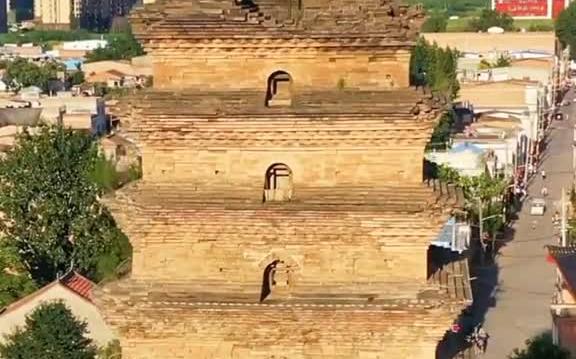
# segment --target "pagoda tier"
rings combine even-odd
[[[290,288],[325,287],[345,294],[370,292],[387,288],[388,292],[379,294],[393,298],[402,297],[415,298],[421,286],[426,285],[428,270],[425,258],[430,240],[436,236],[447,219],[449,213],[443,209],[447,205],[452,206],[458,202],[459,194],[453,186],[434,189],[425,185],[370,188],[347,187],[331,188],[317,188],[305,187],[295,189],[290,202],[262,202],[262,191],[251,197],[251,188],[213,187],[205,191],[183,183],[162,184],[156,183],[140,183],[120,191],[115,198],[107,201],[122,229],[130,237],[135,252],[131,278],[154,281],[176,281],[206,285],[208,289],[220,292],[218,286],[233,282],[237,288],[244,286],[252,291],[256,303],[262,294],[262,271],[277,258],[294,265]]]
[[[250,294],[243,293],[244,287],[236,286],[231,282],[224,286],[227,296],[222,293],[206,292],[206,283],[198,286],[172,283],[153,284],[131,280],[124,280],[108,286],[99,296],[100,305],[107,309],[107,320],[119,330],[123,350],[123,357],[143,359],[169,358],[174,359],[242,358],[253,359],[285,358],[304,359],[396,358],[409,359],[434,359],[438,341],[461,308],[471,302],[466,261],[455,262],[439,271],[429,280],[429,288],[424,288],[417,297],[409,299],[384,299],[379,294],[393,291],[394,287],[382,288],[380,292],[366,293],[362,295],[347,295],[332,293],[323,286],[308,288],[310,292],[294,293],[290,299],[255,302]]]
[[[412,88],[378,91],[342,90],[305,92],[292,94],[290,106],[266,106],[266,89],[258,91],[219,92],[190,90],[177,92],[152,90],[125,99],[114,108],[114,113],[122,119],[123,131],[145,144],[161,141],[180,141],[184,143],[198,145],[195,141],[212,141],[215,146],[219,140],[237,141],[240,146],[248,144],[240,141],[262,139],[262,146],[270,135],[270,140],[292,139],[304,147],[311,135],[322,131],[334,133],[333,138],[344,142],[339,145],[345,147],[349,140],[356,138],[361,141],[370,136],[375,140],[389,141],[393,138],[400,142],[414,141],[423,146],[429,138],[438,116],[445,106],[438,100]],[[227,135],[212,136],[216,131],[224,131]],[[293,145],[282,140],[282,145]],[[381,144],[372,142],[375,147]],[[363,131],[363,136],[357,137]]]
[[[351,2],[344,0],[255,0],[159,0],[154,4],[138,9],[132,13],[131,20],[137,37],[152,49],[165,40],[190,40],[204,38],[235,38],[248,37],[254,40],[261,38],[283,39],[301,36],[322,38],[340,36],[361,38],[369,35],[386,39],[388,43],[404,44],[416,38],[418,29],[424,19],[423,11],[389,0],[363,0]]]

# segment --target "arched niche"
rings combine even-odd
[[[286,165],[282,163],[278,163],[270,166],[267,170],[265,175],[264,194],[264,202],[278,202],[289,201],[292,199],[293,191],[293,185],[292,170]]]
[[[269,76],[267,83],[266,106],[270,107],[277,106],[290,106],[292,102],[292,78],[287,72],[283,71],[276,71]]]

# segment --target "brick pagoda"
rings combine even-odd
[[[134,248],[131,276],[100,289],[99,302],[109,322],[118,329],[125,359],[302,359],[307,358],[433,359],[437,344],[463,307],[471,301],[466,263],[454,263],[432,273],[427,258],[429,243],[438,235],[455,202],[449,187],[431,187],[422,182],[424,149],[443,106],[429,96],[408,87],[410,53],[423,13],[390,0],[161,0],[138,9],[131,15],[135,33],[154,60],[154,88],[128,98],[115,109],[122,120],[124,135],[137,143],[142,153],[143,179],[119,192],[107,202]]]

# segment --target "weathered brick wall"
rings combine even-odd
[[[273,164],[284,163],[292,170],[295,191],[300,187],[351,185],[384,185],[416,184],[422,182],[423,147],[400,147],[391,143],[389,148],[367,148],[349,149],[330,148],[300,149],[296,148],[240,149],[204,150],[196,148],[173,150],[153,149],[149,147],[143,149],[143,178],[148,181],[170,181],[185,182],[201,187],[220,186],[233,184],[238,187],[251,188],[259,197],[263,188],[266,171]]]
[[[159,358],[182,359],[268,359],[272,358],[309,359],[347,359],[351,358],[372,359],[434,359],[437,340],[442,336],[452,320],[447,312],[438,309],[426,310],[415,308],[399,308],[367,310],[355,310],[351,308],[309,308],[248,306],[244,307],[209,306],[192,308],[172,307],[165,309],[159,307],[151,308],[136,305],[131,308],[126,308],[124,313],[111,314],[108,319],[112,322],[121,321],[123,359],[155,359]],[[123,321],[124,315],[140,320]]]
[[[401,214],[387,216],[382,214],[371,218],[360,214],[338,213],[288,212],[283,215],[268,214],[263,211],[230,211],[226,213],[204,210],[199,215],[183,217],[177,221],[161,216],[155,216],[153,222],[144,227],[132,217],[136,224],[129,232],[134,248],[132,278],[156,281],[189,281],[230,282],[238,284],[261,284],[264,268],[275,259],[287,259],[296,263],[295,284],[323,283],[327,285],[342,285],[347,282],[364,283],[398,283],[409,282],[415,286],[425,283],[427,271],[426,251],[430,240],[438,232],[440,225],[428,222],[423,218],[416,215]]]
[[[198,53],[201,49],[194,49],[184,55],[179,53],[177,59],[168,54],[156,55],[154,66],[154,87],[160,89],[185,89],[192,88],[200,90],[230,90],[232,83],[234,90],[252,89],[266,89],[269,76],[277,71],[285,71],[291,75],[294,91],[313,89],[317,90],[347,88],[370,90],[386,88],[386,75],[391,75],[396,87],[407,87],[409,83],[409,53],[406,49],[359,53],[315,53],[304,50],[293,53],[267,54],[261,57],[248,54],[243,52],[239,54],[229,54],[223,50],[219,53],[202,55]]]

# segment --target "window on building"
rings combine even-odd
[[[274,164],[267,169],[265,181],[264,202],[271,202],[288,201],[292,199],[293,190],[292,171],[286,164]]]
[[[278,71],[269,76],[268,83],[266,99],[266,106],[287,106],[291,105],[292,101],[292,79],[288,73],[283,71]]]
[[[272,294],[285,295],[292,283],[292,274],[294,268],[292,266],[281,260],[274,260],[264,269],[260,301],[263,301]]]

